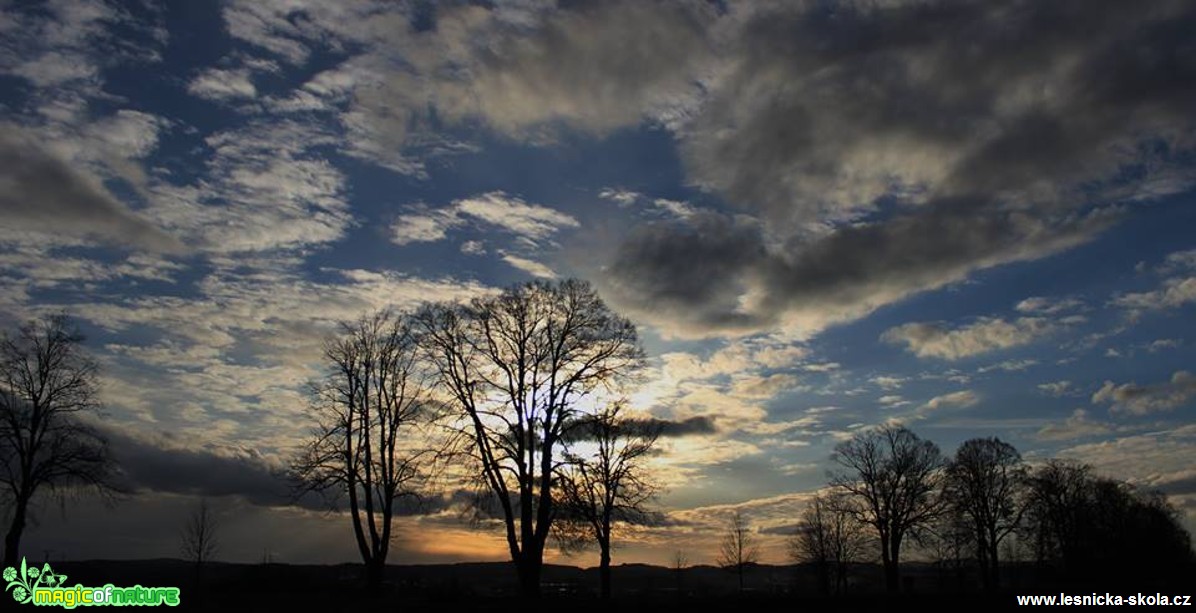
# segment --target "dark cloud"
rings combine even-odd
[[[270,461],[251,449],[226,445],[208,445],[197,448],[185,447],[171,436],[163,435],[154,440],[132,436],[106,429],[105,434],[121,470],[122,486],[134,492],[166,493],[204,497],[237,497],[251,504],[268,507],[294,505],[312,510],[342,510],[346,507],[334,491],[325,496],[310,494],[296,498],[285,468]],[[404,496],[396,501],[395,516],[425,515],[454,510],[463,511],[475,503],[476,492],[458,489],[426,495]]]
[[[677,134],[688,177],[759,221],[716,215],[651,225],[633,232],[615,251],[608,281],[618,302],[669,331],[685,335],[738,333],[779,325],[807,335],[838,321],[850,320],[908,295],[958,281],[977,269],[1048,255],[1087,240],[1114,221],[1106,206],[1169,193],[1192,183],[1196,99],[1196,47],[1189,34],[1196,26],[1196,7],[1184,2],[1163,2],[1144,7],[1115,2],[992,3],[930,2],[873,4],[833,3],[740,6],[723,20],[718,52],[723,68],[705,81],[708,94]]]
[[[105,433],[120,468],[127,487],[136,491],[148,491],[213,497],[228,496],[239,496],[252,503],[265,506],[284,505],[290,501],[290,490],[282,473],[282,467],[273,465],[253,450],[223,445],[213,445],[197,448],[187,448],[167,437],[154,441],[128,435],[108,429]],[[310,499],[307,506],[315,506],[318,502]]]
[[[948,205],[943,203],[880,222],[843,227],[817,239],[796,238],[772,247],[760,226],[732,217],[710,214],[687,220],[645,225],[634,232],[617,248],[613,264],[607,269],[607,283],[614,299],[623,306],[675,333],[693,335],[745,332],[768,326],[782,325],[799,334],[813,334],[827,325],[860,317],[883,305],[920,291],[937,288],[963,279],[973,270],[1015,261],[1038,258],[1085,241],[1113,222],[1115,216],[1106,210],[1087,215],[1045,218],[1018,211]]]
[[[708,416],[696,416],[681,420],[649,419],[634,421],[637,426],[646,429],[658,430],[661,437],[668,438],[704,434],[711,434],[715,432],[714,420]]]
[[[757,531],[761,534],[769,535],[792,536],[798,534],[805,527],[804,524],[796,523],[790,524],[777,526],[763,527]]]
[[[0,137],[0,212],[5,225],[12,228],[91,239],[118,246],[157,252],[179,252],[183,248],[179,241],[117,202],[103,187],[87,179],[63,162],[29,142],[9,137]]]

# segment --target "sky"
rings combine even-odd
[[[533,279],[583,278],[594,284],[610,307],[636,322],[649,360],[634,407],[689,426],[685,435],[663,438],[654,467],[666,486],[657,502],[668,525],[624,532],[614,562],[669,563],[679,550],[693,563],[713,563],[720,528],[731,511],[742,510],[764,546],[764,562],[784,562],[784,537],[809,497],[827,482],[833,447],[862,429],[899,421],[950,453],[967,438],[999,436],[1035,463],[1055,456],[1089,463],[1103,474],[1164,491],[1196,527],[1196,70],[1196,5],[1183,1],[547,2],[232,0],[221,2],[0,1],[0,325],[66,311],[88,336],[86,348],[101,364],[102,427],[135,493],[110,506],[88,497],[42,504],[25,549],[57,559],[178,557],[178,530],[197,500],[207,497],[221,518],[221,560],[327,563],[356,558],[347,520],[320,507],[290,505],[277,476],[311,429],[305,384],[321,374],[321,344],[337,323],[381,307],[407,308],[426,300],[460,300]],[[401,517],[392,563],[505,559],[500,532],[473,527],[448,507]],[[553,560],[593,566],[597,556],[566,557]]]

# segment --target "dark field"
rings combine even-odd
[[[839,596],[819,596],[814,571],[806,566],[753,566],[746,576],[746,591],[738,593],[735,575],[716,567],[698,566],[680,570],[644,565],[623,565],[613,567],[614,598],[605,602],[597,598],[598,570],[549,564],[544,570],[541,599],[531,608],[564,610],[570,612],[706,609],[737,611],[907,610],[926,607],[935,610],[998,610],[1015,607],[1015,594],[1128,594],[1145,593],[1196,594],[1196,580],[1190,574],[1118,585],[1116,580],[1062,581],[1028,565],[1006,568],[1007,586],[998,593],[982,594],[972,572],[910,563],[904,574],[905,594],[886,596],[879,567],[863,564],[854,570],[850,593]],[[388,566],[383,591],[373,596],[366,591],[357,565],[205,564],[198,588],[194,566],[183,561],[168,560],[52,562],[55,571],[69,575],[68,585],[180,586],[182,608],[189,610],[277,610],[298,609],[324,611],[501,611],[529,608],[518,596],[512,568],[506,563],[467,563],[448,565]],[[1120,574],[1133,575],[1128,566]]]

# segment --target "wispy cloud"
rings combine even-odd
[[[1041,339],[1055,330],[1058,325],[1049,319],[1036,317],[1023,317],[1012,321],[996,318],[982,318],[973,323],[955,328],[943,323],[906,323],[888,330],[880,337],[883,341],[893,344],[903,344],[917,356],[954,360],[1031,343]]]

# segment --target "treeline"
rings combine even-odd
[[[1155,585],[1171,585],[1196,571],[1189,535],[1180,523],[1178,513],[1161,492],[1145,492],[1125,482],[1099,476],[1086,464],[1055,459],[1031,467],[1013,446],[997,438],[976,438],[963,442],[953,456],[943,456],[938,446],[900,425],[887,425],[860,433],[836,447],[833,459],[841,469],[803,512],[801,527],[789,544],[794,560],[814,564],[823,593],[845,593],[851,584],[851,571],[860,563],[880,559],[888,592],[901,589],[901,562],[912,547],[941,564],[973,566],[985,591],[1002,588],[1002,566],[1014,561],[1033,565],[1037,582],[1047,584],[1139,588]]]

